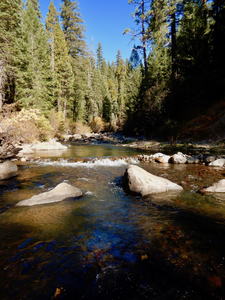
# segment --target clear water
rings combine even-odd
[[[224,177],[224,170],[219,168],[211,168],[200,165],[168,165],[149,163],[139,163],[139,166],[156,175],[162,176],[183,186],[184,191],[177,193],[166,193],[144,198],[130,196],[123,191],[121,180],[128,163],[138,163],[133,160],[109,160],[106,156],[132,156],[137,153],[132,149],[106,146],[76,146],[61,159],[42,159],[38,162],[31,162],[19,165],[19,176],[9,180],[0,181],[0,299],[155,299],[225,299],[225,240],[225,198],[224,194],[202,195],[197,191],[203,186],[207,186]],[[61,182],[66,182],[83,190],[84,197],[77,199],[69,199],[57,203],[27,207],[14,207],[17,202],[51,189]],[[72,162],[70,157],[104,157],[106,159],[94,163]]]

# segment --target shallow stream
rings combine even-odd
[[[33,299],[151,299],[225,299],[225,195],[221,194],[203,195],[198,192],[201,187],[208,186],[225,176],[223,168],[212,168],[201,165],[179,165],[148,163],[139,163],[133,156],[144,152],[122,147],[97,145],[99,146],[71,146],[67,152],[36,153],[40,159],[19,165],[19,175],[9,180],[0,181],[0,300]],[[121,184],[123,175],[129,163],[134,163],[154,174],[168,179],[183,186],[184,190],[178,193],[164,193],[143,198],[131,196],[125,193]],[[83,190],[84,197],[77,199],[68,199],[57,203],[27,207],[19,207],[13,206],[19,201],[49,190],[62,182],[66,182]],[[73,162],[74,158],[104,157],[94,162]],[[110,156],[121,156],[120,160],[111,160]],[[132,157],[125,160],[124,156]]]

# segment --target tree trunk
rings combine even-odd
[[[174,80],[174,82],[177,78],[177,61],[176,44],[176,21],[175,8],[175,4],[173,1],[174,7],[172,7],[173,13],[172,11],[171,20],[171,36],[172,54],[172,80]]]
[[[146,40],[145,25],[145,21],[143,16],[142,21],[142,43],[143,51],[144,61],[145,75],[146,87],[147,91],[149,90],[149,86],[148,69],[147,63],[146,46]],[[143,0],[141,5],[142,7],[142,14],[144,17],[144,0]]]

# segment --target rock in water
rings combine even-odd
[[[216,160],[212,161],[214,162],[209,163],[209,166],[219,167],[223,167],[225,164],[225,159],[218,159]]]
[[[186,162],[186,158],[183,154],[177,153],[179,154],[175,154],[171,156],[170,161],[171,163],[176,164],[185,164]]]
[[[201,192],[204,193],[225,193],[225,179],[223,179],[215,183],[210,187],[202,189]]]
[[[37,195],[35,195],[29,199],[21,201],[16,204],[16,206],[31,206],[35,205],[44,204],[62,201],[63,200],[67,198],[74,197],[78,197],[82,196],[82,191],[77,188],[70,185],[66,183],[60,183],[60,184],[56,186],[53,190]]]
[[[123,178],[123,186],[125,190],[126,191],[132,193],[130,194],[145,196],[152,194],[155,194],[170,191],[179,191],[184,189],[180,186],[166,179],[153,175],[139,167],[134,165],[130,165],[126,170],[126,171]]]
[[[4,161],[6,162],[0,163],[0,180],[9,179],[9,178],[14,177],[18,175],[18,168],[16,164],[9,160]]]

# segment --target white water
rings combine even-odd
[[[139,162],[139,160],[134,158],[125,159],[127,158],[113,160],[109,158],[106,158],[102,159],[94,159],[90,161],[82,162],[81,161],[77,162],[68,162],[68,160],[64,159],[59,160],[61,161],[52,161],[48,159],[42,160],[37,161],[38,165],[41,166],[57,166],[64,167],[62,166],[69,167],[78,167],[83,166],[81,167],[86,167],[90,168],[98,166],[115,167],[122,166],[130,164],[138,164]]]

